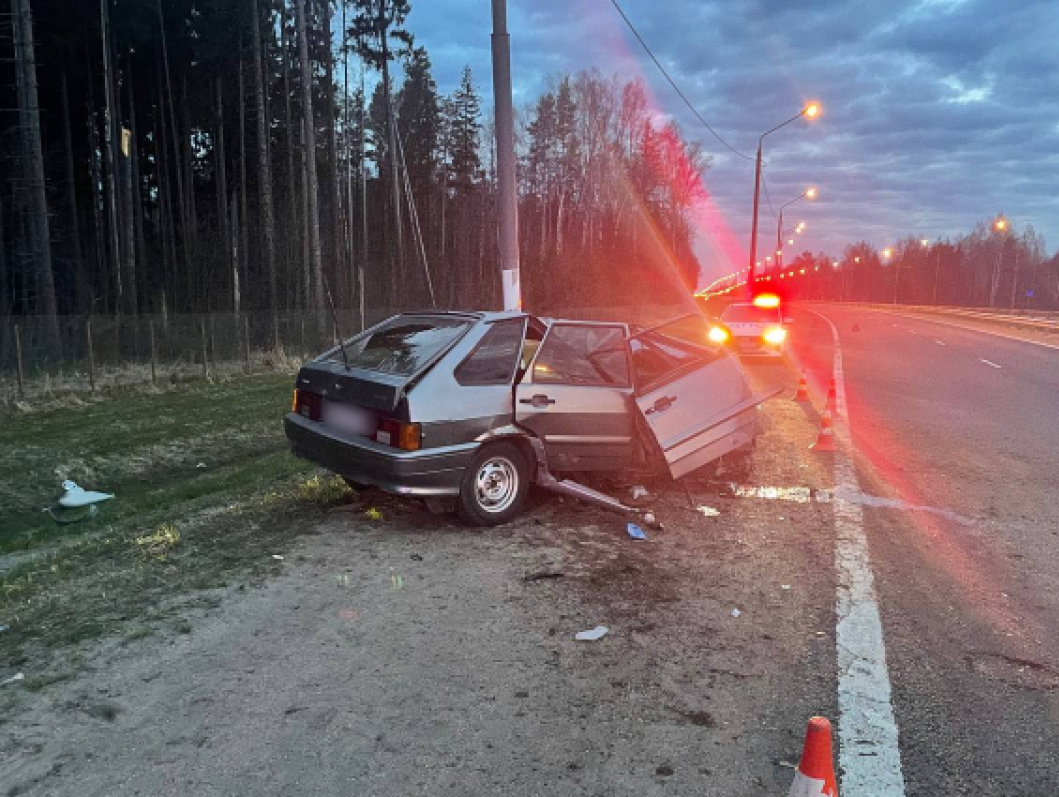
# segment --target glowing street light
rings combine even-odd
[[[1008,228],[1008,222],[1006,218],[1000,214],[994,222],[994,229],[998,232],[1006,232]]]
[[[815,186],[810,186],[800,195],[780,206],[777,221],[777,229],[776,244],[777,250],[782,249],[783,221],[783,211],[788,206],[803,199],[814,199],[817,194],[817,190]],[[799,223],[795,230],[796,234],[802,232],[806,226],[804,221]],[[793,245],[793,240],[790,240],[788,244]],[[781,255],[778,251],[778,263]]]
[[[763,139],[768,135],[803,117],[810,120],[818,118],[822,111],[820,103],[816,101],[811,101],[796,115],[776,126],[768,130],[760,136],[756,157],[755,181],[753,207],[751,242],[749,257],[750,276],[754,276],[752,269],[757,257],[758,222],[761,184]],[[815,196],[815,189],[812,195]]]
[[[921,239],[920,243],[921,247],[925,249],[929,247],[930,243],[928,239]]]
[[[891,248],[886,248],[882,250],[881,254],[884,259],[889,259],[892,257],[893,251]]]

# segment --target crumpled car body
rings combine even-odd
[[[393,493],[434,499],[456,498],[464,518],[487,526],[505,521],[519,512],[528,487],[554,473],[613,471],[655,464],[677,479],[752,441],[759,431],[757,407],[766,396],[753,394],[736,359],[707,339],[708,325],[703,315],[693,314],[647,329],[623,323],[538,318],[525,312],[419,312],[396,315],[305,364],[298,373],[292,410],[285,418],[285,430],[294,454],[343,476],[352,485],[372,485]]]

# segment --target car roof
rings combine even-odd
[[[525,317],[530,314],[521,311],[495,311],[491,310],[479,311],[470,310],[466,311],[427,309],[405,311],[399,314],[403,316],[442,316],[462,318],[488,322]]]

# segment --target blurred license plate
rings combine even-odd
[[[343,432],[367,436],[371,436],[375,434],[377,426],[377,416],[375,412],[357,406],[330,401],[325,399],[322,406],[322,418],[325,424]]]

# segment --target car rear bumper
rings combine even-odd
[[[284,424],[286,435],[296,456],[321,466],[356,483],[375,486],[395,494],[419,496],[457,496],[464,473],[480,446],[477,442],[411,452],[401,451],[360,436],[342,433],[319,422],[309,420],[293,413],[287,413]]]
[[[784,343],[772,344],[766,342],[759,336],[735,336],[733,340],[733,348],[735,352],[744,357],[782,357],[784,353]]]

